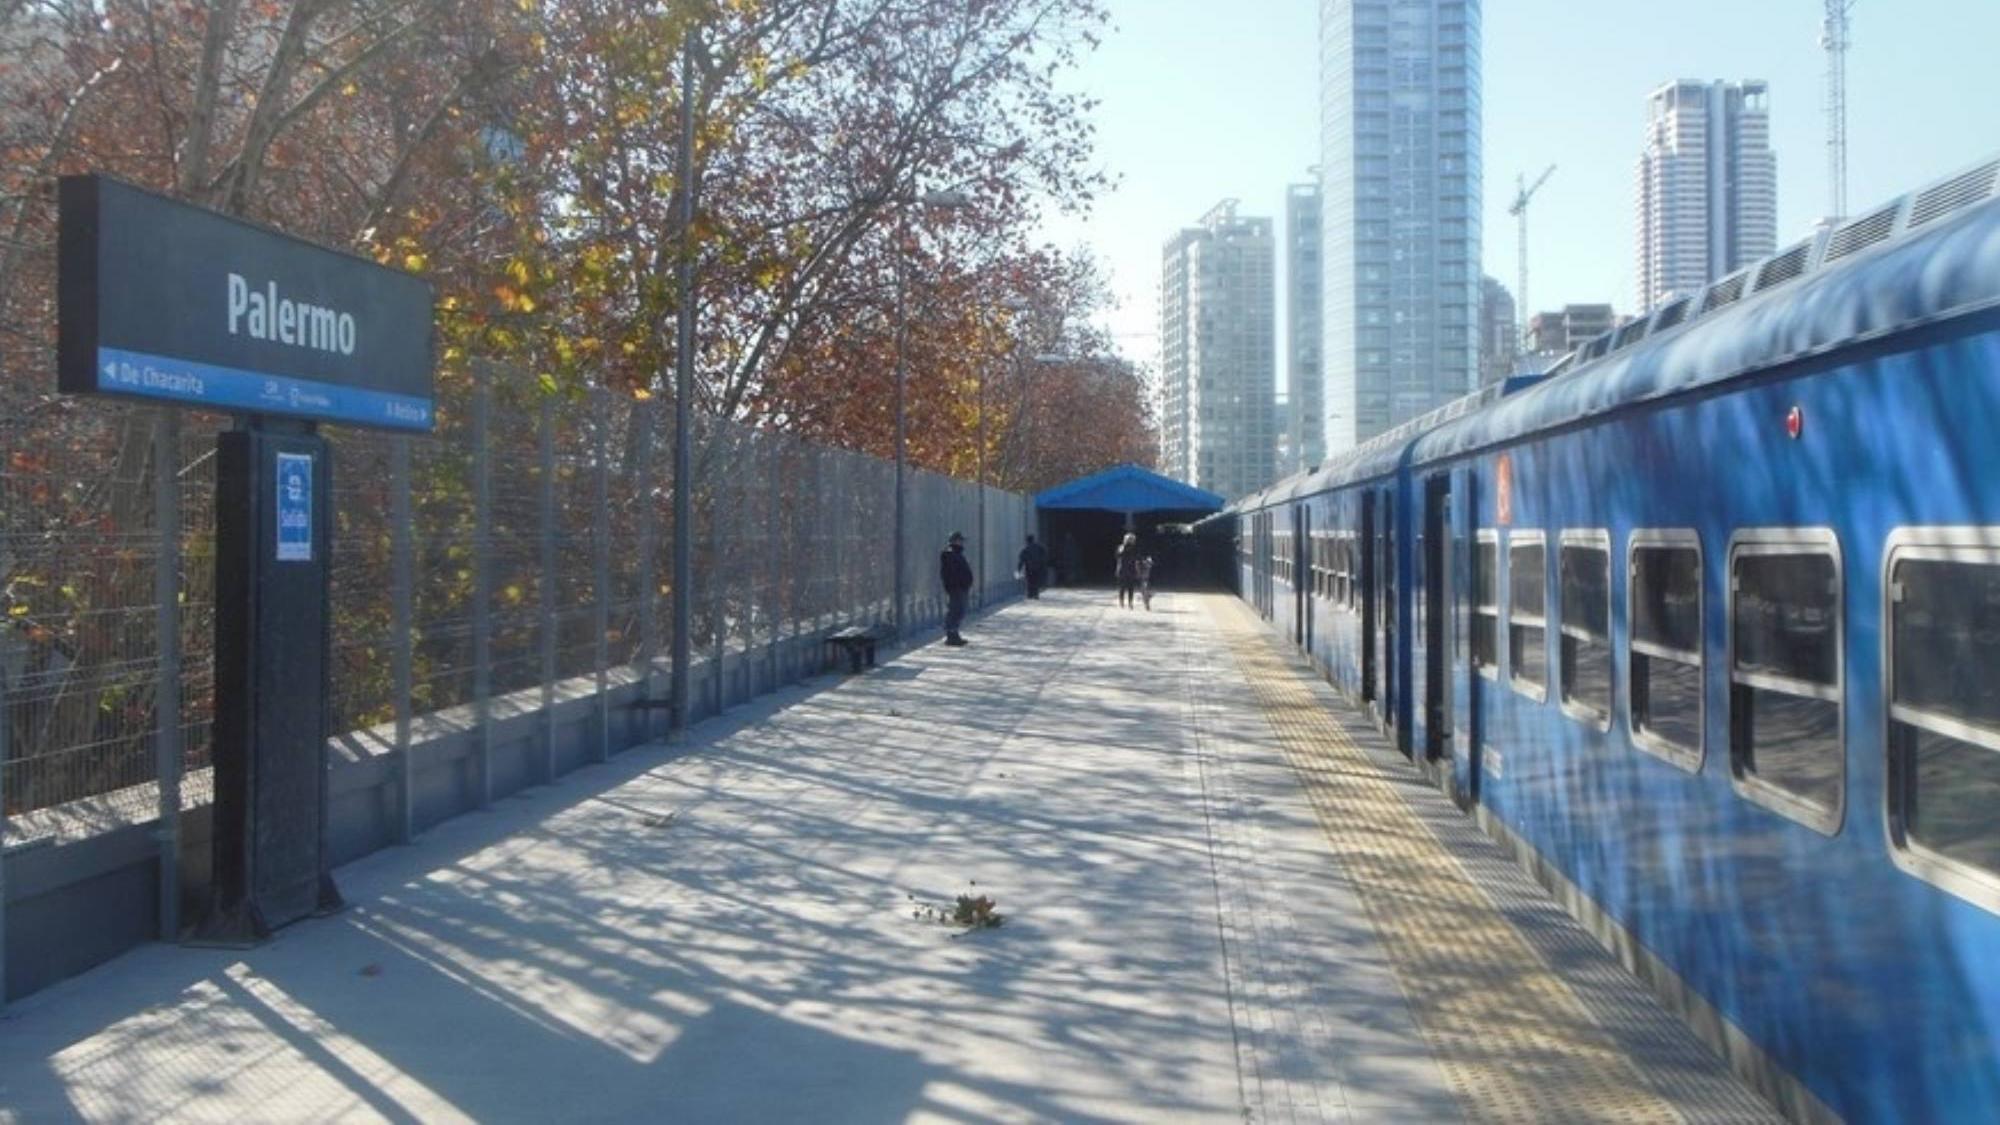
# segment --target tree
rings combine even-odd
[[[196,666],[209,637],[200,596],[155,617],[149,523],[156,479],[200,480],[201,448],[155,465],[156,414],[66,401],[53,393],[55,184],[62,174],[94,170],[429,276],[439,291],[440,442],[415,467],[421,614],[451,620],[470,611],[468,412],[474,370],[488,372],[498,406],[489,440],[500,455],[534,460],[535,421],[546,406],[573,435],[587,388],[606,387],[631,472],[647,461],[643,400],[663,394],[675,343],[675,268],[690,243],[699,269],[698,408],[712,416],[888,454],[898,285],[905,295],[913,460],[945,472],[1024,484],[1101,453],[1144,446],[1144,413],[1085,328],[1097,300],[1088,263],[1028,243],[1042,209],[1087,207],[1103,180],[1089,165],[1089,101],[1061,90],[1060,75],[1094,44],[1106,18],[1098,0],[259,0],[0,0],[0,487],[7,489],[0,563],[0,674],[32,678],[34,695],[9,721],[16,756],[97,746],[106,760],[146,762],[145,735],[165,721],[152,707],[154,623],[176,618]],[[342,571],[365,593],[387,570],[388,538],[366,490],[380,485],[383,467],[367,460],[343,487]],[[680,57],[694,44],[697,182],[679,182]],[[380,598],[335,599],[344,635],[385,638],[389,619]],[[424,637],[417,677],[462,663],[449,628]],[[210,564],[197,488],[188,488],[187,574]],[[633,486],[612,521],[616,535],[661,493]],[[342,677],[380,677],[384,660],[360,641]],[[551,578],[514,559],[497,596]],[[962,191],[970,205],[945,211],[918,205],[927,189]],[[48,795],[104,788],[108,775],[54,778]],[[1023,360],[1046,352],[1089,361],[1072,374]],[[702,201],[693,229],[682,229],[677,203],[693,187]],[[559,491],[587,486],[571,466],[557,472]],[[456,701],[442,674],[430,705]],[[189,698],[183,723],[198,723],[205,700]],[[340,441],[341,456],[366,457],[364,442]]]
[[[0,662],[10,680],[12,753],[35,761],[8,799],[38,805],[150,775],[150,734],[158,725],[198,723],[208,700],[188,697],[179,716],[157,716],[150,659],[157,645],[149,531],[154,479],[190,468],[178,457],[161,464],[153,414],[63,401],[53,394],[55,186],[59,175],[100,171],[201,204],[275,224],[335,246],[370,246],[369,228],[420,213],[408,205],[454,173],[447,126],[458,106],[496,67],[496,34],[486,6],[457,0],[180,0],[33,0],[0,6],[0,372],[0,454],[7,458],[6,556],[0,562]],[[163,618],[184,633],[196,667],[209,636],[199,599]],[[182,544],[191,573],[207,563],[205,536]]]

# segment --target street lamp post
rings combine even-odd
[[[907,370],[906,343],[907,324],[903,259],[906,222],[899,211],[894,252],[894,313],[895,319],[894,356],[894,482],[893,517],[894,563],[893,567],[892,624],[897,638],[902,638],[906,624],[905,613],[907,552],[905,479],[906,473],[906,393]]]
[[[948,209],[965,206],[970,200],[963,193],[955,191],[929,191],[899,200],[893,262],[895,319],[894,404],[894,548],[892,626],[900,639],[907,624],[906,605],[908,588],[907,573],[908,548],[906,514],[907,436],[906,399],[907,369],[906,341],[908,325],[904,276],[909,207],[914,206]]]
[[[691,29],[683,44],[680,120],[680,150],[678,154],[680,253],[676,268],[678,315],[676,337],[673,494],[674,530],[673,556],[670,732],[683,737],[691,719],[691,594],[693,578],[692,529],[692,462],[689,430],[696,322],[694,304],[694,221],[697,186],[694,177],[696,29]]]

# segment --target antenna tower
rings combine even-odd
[[[1827,55],[1826,96],[1828,165],[1831,219],[1845,218],[1847,211],[1846,55],[1850,43],[1849,14],[1857,0],[1824,0],[1824,16],[1820,43]]]

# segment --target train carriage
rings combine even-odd
[[[2000,159],[1869,212],[1596,341],[1541,382],[1489,388],[1237,505],[1246,597],[1429,772],[1620,944],[1630,963],[1682,1000],[1738,1065],[1795,1116],[1882,1120],[1985,1120],[2000,1100],[2000,671]]]

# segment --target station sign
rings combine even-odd
[[[427,432],[434,428],[433,291],[422,278],[96,175],[63,177],[59,190],[59,388],[66,393],[117,395],[231,413],[281,416],[350,425]]]

